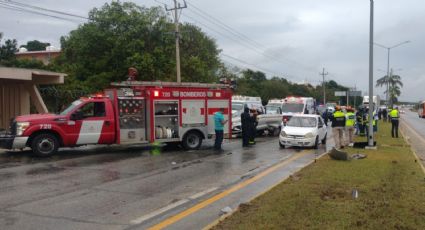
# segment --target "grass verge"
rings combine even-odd
[[[378,145],[378,150],[369,150],[349,148],[345,150],[350,153],[362,153],[367,155],[367,159],[346,161],[335,161],[326,155],[313,164],[294,175],[268,192],[247,204],[242,205],[234,214],[219,222],[213,229],[425,229],[425,176],[412,153],[409,145],[401,138],[391,138],[390,131],[390,124],[381,122],[376,137]],[[357,199],[352,198],[352,189],[357,189],[359,195]]]

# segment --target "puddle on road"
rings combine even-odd
[[[108,182],[116,180],[121,178],[121,173],[117,171],[105,170],[106,171],[102,171],[101,176],[102,183],[103,182]]]
[[[13,178],[14,177],[16,177],[16,173],[8,172],[2,172],[4,173],[0,173],[0,181]]]
[[[54,165],[48,165],[45,167],[32,169],[26,172],[26,175],[35,175],[48,174],[60,172],[65,170],[65,168],[53,166]]]

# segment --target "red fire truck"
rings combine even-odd
[[[69,107],[59,114],[41,114],[18,116],[12,122],[9,132],[5,135],[0,136],[0,147],[8,149],[21,149],[29,146],[35,154],[41,156],[47,156],[55,153],[59,147],[72,147],[91,144],[144,144],[148,145],[154,143],[181,143],[185,149],[197,149],[201,146],[203,139],[211,139],[214,135],[214,113],[223,107],[225,119],[230,121],[225,125],[225,134],[231,133],[231,102],[232,92],[229,85],[221,84],[155,82],[127,81],[112,84],[112,88],[104,90],[104,93],[74,101]]]

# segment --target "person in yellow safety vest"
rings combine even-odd
[[[397,107],[395,107],[395,108],[391,110],[389,114],[391,118],[392,127],[391,132],[392,138],[396,137],[397,138],[398,138],[398,134],[399,120],[399,112]]]
[[[345,124],[347,139],[346,137],[347,145],[349,146],[353,146],[354,144],[354,135],[356,119],[356,116],[354,112],[354,109],[350,107],[347,108],[347,113],[345,114],[346,118],[346,124]]]
[[[345,115],[341,110],[340,106],[336,106],[335,111],[332,117],[331,116],[332,126],[332,130],[335,143],[335,148],[337,149],[344,148],[344,131],[346,123],[346,119]]]
[[[373,130],[374,133],[377,132],[377,119],[376,112],[374,111],[372,116],[372,120]],[[367,110],[366,115],[365,123],[366,127],[366,136],[370,136],[368,135],[369,129],[369,115]]]

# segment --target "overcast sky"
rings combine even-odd
[[[222,60],[242,68],[247,67],[265,72],[270,76],[276,75],[283,76],[294,82],[308,81],[313,84],[319,84],[321,80],[319,73],[324,67],[329,74],[325,77],[347,86],[356,87],[364,92],[368,91],[368,57],[370,0],[266,0],[258,1],[236,0],[227,1],[187,0],[188,8],[183,10],[181,21],[194,23],[216,40],[219,47],[222,51]],[[391,50],[390,67],[395,69],[397,74],[401,76],[404,83],[400,100],[416,101],[425,99],[425,44],[425,0],[375,0],[375,42],[387,46],[392,46],[408,40],[411,42]],[[4,33],[4,38],[16,38],[21,45],[30,40],[39,40],[59,46],[59,36],[66,35],[84,21],[76,18],[74,22],[0,8],[0,31]],[[88,11],[94,7],[101,7],[107,0],[75,0],[71,1],[59,0],[15,0],[20,2],[80,15],[87,16]],[[374,79],[384,76],[387,66],[387,50],[379,47],[375,46],[374,71]],[[134,0],[136,4],[148,6],[162,5],[158,2],[171,4],[173,0]],[[373,89],[384,97],[382,88]]]

